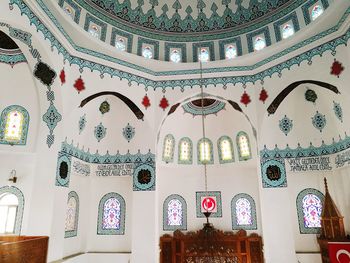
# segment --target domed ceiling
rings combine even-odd
[[[199,0],[195,1],[187,0],[119,0],[75,0],[78,4],[109,24],[113,25],[125,30],[130,27],[137,31],[133,33],[139,34],[145,30],[151,33],[162,34],[175,34],[191,36],[221,34],[226,32],[229,33],[234,29],[236,31],[254,24],[259,21],[267,19],[267,23],[284,15],[304,2],[304,0],[216,0],[212,1],[206,0]],[[177,39],[177,41],[187,41],[182,39]]]

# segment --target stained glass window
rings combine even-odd
[[[21,138],[24,119],[23,115],[19,110],[16,110],[9,112],[7,116],[5,130],[5,134],[4,139],[7,141],[19,141]]]
[[[111,198],[107,199],[104,204],[103,215],[103,224],[102,228],[106,230],[107,229],[114,229],[118,230],[120,227],[121,208],[120,203],[117,198]]]
[[[153,51],[151,47],[150,46],[146,46],[142,48],[142,55],[144,58],[151,59],[153,58]]]
[[[208,139],[206,137],[205,139],[201,139],[198,146],[198,152],[199,162],[202,163],[213,163],[212,142]]]
[[[163,161],[167,162],[171,162],[173,161],[174,149],[175,141],[174,137],[170,134],[169,134],[164,137],[163,151]]]
[[[192,162],[192,143],[190,139],[186,137],[187,138],[182,138],[179,142],[179,150],[178,148],[179,154],[179,163],[186,164],[191,164]]]
[[[15,227],[17,211],[19,202],[17,196],[13,194],[9,193],[4,193],[0,198],[0,233],[3,234],[14,234],[15,232]]]
[[[237,50],[235,46],[233,45],[227,45],[225,48],[225,55],[226,59],[232,59],[236,57],[237,57]]]
[[[258,51],[261,50],[266,47],[266,42],[264,38],[260,36],[259,36],[255,38],[254,43],[254,50]]]
[[[163,229],[166,230],[175,230],[177,229],[186,230],[187,226],[186,209],[187,209],[185,200],[179,195],[174,194],[167,197],[163,205]]]
[[[320,5],[315,5],[311,10],[311,18],[313,21],[319,17],[324,11],[323,7]]]
[[[126,49],[126,42],[125,38],[121,37],[116,37],[115,46],[118,50],[123,51],[127,50]]]
[[[232,219],[232,225],[234,230],[239,229],[257,229],[256,212],[256,210],[255,203],[253,199],[250,195],[243,193],[239,194],[238,194],[232,199],[231,203]]]
[[[233,161],[233,144],[231,139],[227,136],[223,136],[219,138],[218,142],[218,146],[220,161],[220,163],[230,162]]]
[[[90,24],[88,32],[95,38],[99,38],[98,39],[100,38],[100,32],[99,27],[94,24]]]
[[[177,63],[181,62],[181,53],[178,49],[174,49],[170,51],[170,61],[175,62],[173,63]]]
[[[65,232],[65,237],[72,237],[77,235],[78,222],[79,208],[79,199],[77,194],[75,191],[71,191],[68,195],[67,209],[66,211]]]
[[[237,225],[250,225],[252,224],[251,207],[250,202],[245,198],[239,198],[236,202],[236,209]]]
[[[292,26],[293,25],[287,24],[283,26],[282,31],[282,38],[285,39],[293,35],[294,33],[294,27]]]
[[[239,132],[237,136],[237,143],[239,155],[239,159],[242,160],[247,160],[251,158],[251,154],[249,140],[248,135],[244,132]]]
[[[199,61],[204,62],[208,62],[209,60],[209,49],[205,47],[201,47],[203,48],[199,48],[198,51],[198,57]]]

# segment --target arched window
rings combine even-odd
[[[94,24],[90,24],[88,31],[90,34],[91,35],[95,38],[99,39],[100,37],[100,30],[98,26]]]
[[[19,235],[20,233],[22,221],[24,205],[24,197],[22,192],[17,188],[13,186],[9,187],[10,186],[0,187],[0,234],[14,234]]]
[[[266,47],[266,43],[265,38],[264,38],[261,36],[257,36],[254,41],[254,50],[258,51],[261,50]]]
[[[298,194],[296,203],[297,207],[298,216],[300,233],[305,234],[316,234],[320,233],[321,227],[321,222],[322,206],[324,199],[323,193],[315,189],[309,188],[305,189]]]
[[[239,158],[240,161],[251,159],[251,152],[249,140],[248,135],[244,132],[242,131],[238,133],[237,138],[237,143]]]
[[[126,210],[125,205],[125,201],[122,196],[116,193],[109,193],[101,198],[99,205],[98,220],[98,229],[97,234],[102,235],[124,235],[125,227],[125,212]]]
[[[207,138],[202,138],[198,143],[198,155],[198,163],[202,164],[206,163],[207,164],[213,164],[213,145],[211,141]]]
[[[77,236],[78,225],[79,209],[79,198],[76,192],[75,191],[71,191],[68,195],[67,209],[66,211],[65,232],[65,238]]]
[[[175,143],[175,139],[174,139],[173,135],[169,134],[165,136],[163,146],[163,161],[168,163],[169,162],[173,162],[174,150]]]
[[[183,230],[187,230],[187,207],[185,199],[182,196],[175,194],[168,196],[165,200],[163,204],[163,230],[168,231],[173,231],[178,229]]]
[[[293,35],[294,33],[294,28],[293,26],[289,24],[285,24],[282,29],[282,38],[285,39]]]
[[[142,49],[142,56],[147,59],[152,59],[153,57],[153,49],[149,46],[144,46]]]
[[[20,145],[24,145],[26,144],[28,128],[29,124],[29,115],[26,109],[21,106],[15,105],[11,105],[4,109],[1,115],[0,134],[0,144]]]
[[[181,164],[192,164],[193,147],[192,142],[189,137],[185,137],[185,138],[180,139],[178,147],[178,163]]]
[[[226,59],[232,59],[236,57],[237,57],[237,50],[235,46],[233,45],[227,45],[225,48],[225,55]]]
[[[181,54],[179,50],[178,49],[174,49],[170,51],[170,61],[175,62],[173,63],[177,63],[181,62]]]
[[[232,223],[232,229],[235,230],[239,229],[252,230],[256,230],[257,228],[256,210],[255,203],[253,199],[250,195],[243,193],[239,194],[238,194],[232,199],[231,203]]]
[[[116,37],[115,46],[118,50],[123,51],[127,50],[126,49],[126,42],[125,38],[121,37]]]
[[[218,147],[219,157],[220,163],[229,163],[234,161],[233,144],[231,138],[227,136],[223,136],[218,139]]]
[[[201,47],[203,48],[199,48],[198,51],[198,57],[199,61],[204,62],[208,62],[209,60],[209,49],[205,47]]]
[[[320,5],[314,5],[316,6],[312,7],[311,12],[311,17],[312,21],[313,21],[319,17],[324,11],[323,7]]]

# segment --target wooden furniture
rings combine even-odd
[[[48,237],[44,236],[0,236],[0,262],[3,263],[46,263],[47,259],[48,243]]]
[[[210,224],[204,224],[204,228],[196,232],[187,232],[186,234],[178,230],[173,233],[173,236],[166,234],[160,237],[160,263],[213,263],[263,263],[262,238],[256,234],[252,234],[248,236],[245,230],[241,230],[236,233],[230,232],[224,232],[216,229]]]

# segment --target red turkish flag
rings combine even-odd
[[[328,243],[328,247],[330,262],[333,263],[350,263],[350,242],[330,242]]]

